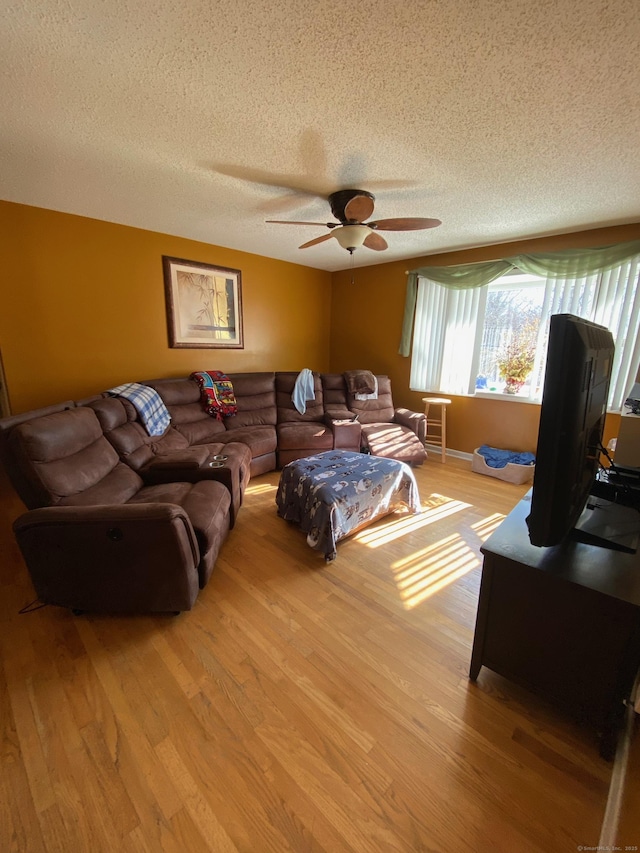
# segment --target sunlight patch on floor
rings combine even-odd
[[[358,541],[370,547],[379,547],[395,540],[405,535],[416,531],[431,524],[436,523],[451,515],[469,508],[471,505],[460,501],[448,500],[430,508],[423,509],[421,513],[401,516],[389,516],[390,520],[379,524],[374,528],[365,530],[357,536]]]
[[[481,540],[483,542],[495,531],[505,518],[503,514],[499,513],[495,513],[471,525],[471,527]]]
[[[260,484],[250,485],[246,488],[245,493],[247,495],[254,495],[258,496],[274,492],[277,490],[277,486],[266,483],[258,483]]]
[[[480,559],[473,549],[467,545],[459,534],[453,534],[416,552],[409,556],[391,564],[393,575],[405,609],[411,609],[467,573],[480,565]]]

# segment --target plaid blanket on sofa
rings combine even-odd
[[[154,436],[162,436],[170,423],[170,415],[163,401],[155,389],[139,383],[127,383],[105,391],[111,396],[120,396],[132,403],[149,435]]]
[[[203,407],[208,414],[219,420],[237,414],[237,403],[232,384],[227,375],[220,371],[200,371],[191,373],[190,378],[200,385],[201,400]]]

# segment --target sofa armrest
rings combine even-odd
[[[333,435],[333,449],[337,449],[350,450],[359,452],[361,445],[361,432],[362,428],[360,422],[351,419],[347,420],[336,420],[331,423]]]
[[[394,414],[394,421],[398,424],[406,427],[412,430],[420,440],[424,443],[426,436],[426,418],[424,412],[417,412],[404,408],[397,408]]]
[[[83,507],[48,507],[27,512],[15,520],[13,528],[40,602],[81,610],[108,612],[172,612],[190,609],[196,599],[199,587],[198,570],[200,555],[192,524],[182,508],[173,504],[148,503]]]
[[[324,419],[325,423],[330,426],[335,422],[347,421],[348,422],[356,421],[358,418],[358,414],[346,408],[337,408],[335,409],[329,409],[324,412]]]
[[[190,470],[198,469],[208,458],[209,452],[206,446],[202,445],[186,449],[156,456],[141,469],[137,472],[144,477],[144,473],[150,471],[164,471],[166,470],[177,471],[185,469]]]

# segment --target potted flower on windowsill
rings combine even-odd
[[[536,330],[530,323],[515,331],[510,341],[497,361],[500,377],[505,380],[504,393],[514,395],[519,392],[534,367],[535,357]]]

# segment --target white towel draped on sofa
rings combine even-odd
[[[306,401],[315,400],[314,380],[313,373],[309,368],[303,368],[297,376],[291,398],[294,405],[298,412],[302,414],[306,413]]]

